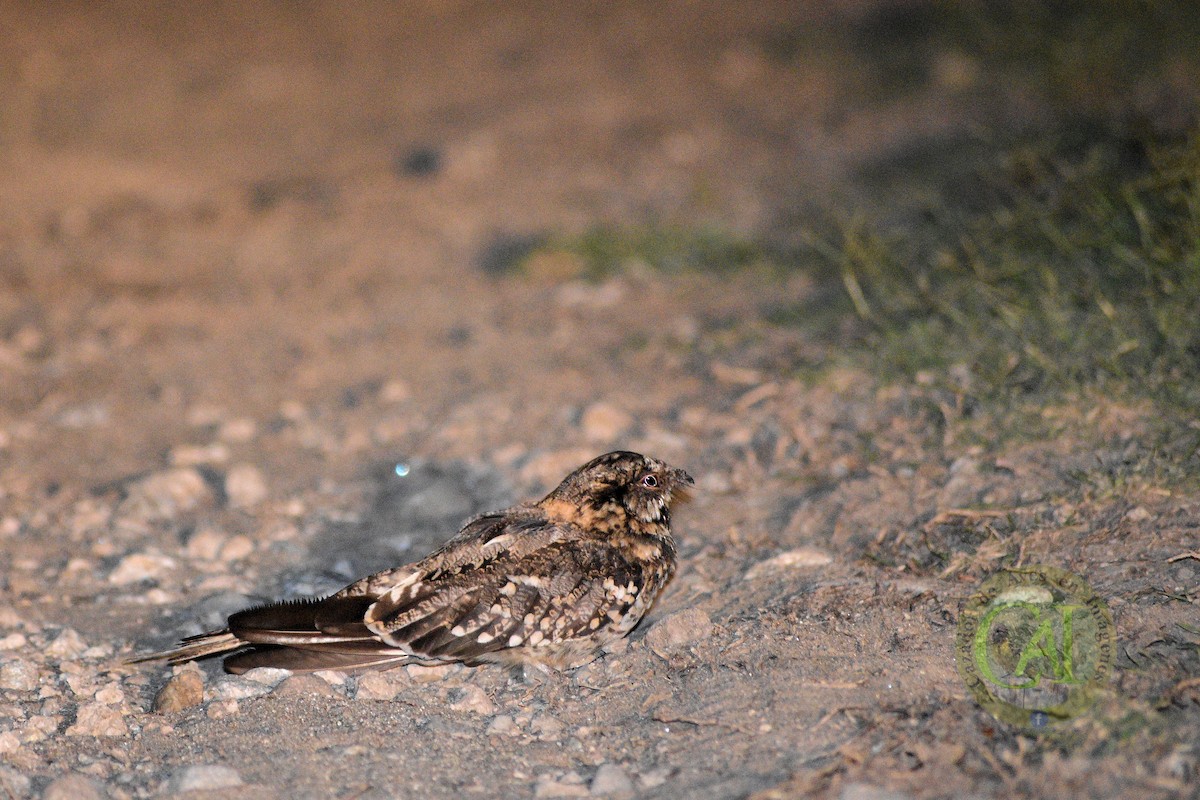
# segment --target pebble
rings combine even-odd
[[[133,484],[121,506],[122,515],[131,515],[152,520],[171,520],[184,513],[194,510],[212,499],[212,493],[200,472],[193,467],[176,467],[149,475]]]
[[[30,793],[31,787],[31,783],[30,779],[16,770],[6,766],[0,765],[0,785],[14,798],[24,798]]]
[[[486,731],[488,735],[511,735],[517,732],[518,728],[513,718],[508,715],[500,715],[493,718]]]
[[[62,720],[57,714],[42,714],[28,719],[22,733],[22,740],[27,743],[39,742],[58,732]]]
[[[257,505],[267,498],[268,491],[264,476],[258,468],[249,464],[238,464],[230,469],[225,479],[225,490],[230,507],[241,509],[246,509]]]
[[[252,440],[257,435],[257,425],[253,419],[242,417],[228,420],[221,424],[218,433],[218,438],[225,442],[236,443],[244,443]]]
[[[205,790],[209,791],[232,788],[242,786],[243,782],[238,772],[230,767],[219,765],[191,765],[177,770],[172,774],[169,784],[169,791],[176,793]]]
[[[100,703],[92,703],[79,706],[75,723],[66,730],[67,735],[102,737],[128,735],[128,728],[122,715],[119,710]]]
[[[911,796],[904,792],[885,788],[863,783],[851,783],[844,786],[839,795],[839,800],[908,800]]]
[[[592,441],[603,442],[609,442],[617,439],[626,434],[633,426],[634,420],[628,413],[610,404],[599,402],[588,407],[582,414],[581,423],[585,437]]]
[[[66,627],[43,651],[53,657],[63,659],[72,659],[80,657],[87,649],[87,644],[75,630]]]
[[[583,783],[581,778],[574,772],[560,778],[555,778],[551,776],[542,776],[536,781],[534,793],[535,798],[560,798],[585,797],[589,795],[588,788]]]
[[[326,697],[335,697],[335,690],[328,682],[313,674],[295,674],[281,682],[274,688],[273,695],[282,698],[302,698],[315,696]]]
[[[744,580],[753,580],[771,572],[797,568],[825,566],[833,562],[830,555],[818,549],[805,547],[787,551],[753,565],[745,574]]]
[[[176,561],[164,555],[149,551],[129,554],[122,559],[108,577],[109,582],[119,585],[126,585],[148,580],[159,580],[176,567]]]
[[[203,702],[204,694],[204,683],[203,676],[194,665],[190,668],[185,668],[171,678],[159,691],[153,700],[153,710],[160,713],[170,713],[197,706]]]
[[[530,727],[534,734],[543,739],[554,739],[559,737],[565,728],[564,724],[555,717],[544,714],[539,714],[531,720]]]
[[[480,687],[469,684],[460,689],[461,693],[457,700],[451,703],[450,708],[457,711],[463,711],[484,716],[490,716],[496,712],[496,705]]]
[[[1143,506],[1136,506],[1125,514],[1125,520],[1132,522],[1140,522],[1148,520],[1152,518],[1151,512]]]
[[[204,527],[195,532],[188,540],[186,546],[187,555],[191,558],[206,560],[216,560],[227,538],[224,534],[213,528]]]
[[[682,648],[687,645],[704,639],[711,635],[714,626],[706,613],[696,608],[692,608],[670,614],[657,622],[646,635],[646,643],[655,654],[665,658],[669,654]]]
[[[243,560],[254,552],[255,546],[252,540],[247,536],[240,534],[230,537],[221,548],[219,554],[219,560],[225,563]]]
[[[240,675],[242,679],[273,687],[292,676],[292,672],[286,669],[267,667],[259,667],[248,670]]]
[[[219,679],[212,687],[212,697],[221,700],[239,700],[252,698],[271,693],[272,687],[252,680],[247,680],[240,676],[226,676]]]
[[[125,701],[125,696],[123,691],[117,684],[111,684],[102,688],[96,692],[95,697],[96,701],[108,706],[119,705]]]
[[[222,719],[237,714],[240,709],[238,700],[230,698],[215,701],[209,704],[205,711],[207,718],[215,720]]]
[[[0,639],[0,650],[14,650],[25,646],[27,642],[27,638],[22,633],[12,633]]]
[[[170,453],[170,459],[173,466],[184,467],[219,464],[225,464],[230,457],[229,447],[223,443],[216,442],[205,445],[180,445],[173,448]]]
[[[39,684],[40,676],[37,666],[30,662],[22,660],[11,660],[0,666],[0,689],[8,689],[18,691],[31,691],[37,688]]]
[[[607,763],[599,766],[590,784],[590,793],[597,796],[614,795],[632,795],[635,789],[634,784],[626,771],[619,765]]]
[[[418,664],[410,664],[405,667],[405,672],[413,682],[422,683],[429,683],[441,681],[450,675],[461,670],[461,665],[454,663],[450,664],[441,664],[426,666]]]
[[[391,379],[384,384],[379,393],[379,399],[385,403],[399,403],[410,399],[412,395],[411,389],[408,383],[399,379]]]
[[[108,796],[93,780],[79,773],[71,773],[58,778],[47,785],[42,795],[42,800],[101,800]]]
[[[21,747],[21,742],[17,734],[12,731],[4,731],[0,733],[0,755],[14,752]]]
[[[384,672],[370,672],[358,677],[354,698],[358,700],[366,700],[389,701],[395,698],[401,687]]]

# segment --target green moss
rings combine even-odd
[[[760,243],[711,226],[695,226],[646,224],[641,226],[596,226],[580,234],[549,237],[543,244],[529,255],[529,259],[546,254],[565,254],[578,259],[584,276],[594,280],[638,268],[670,272],[693,270],[719,273],[736,271],[757,264],[770,262],[769,254]]]

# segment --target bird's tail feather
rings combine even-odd
[[[179,664],[204,657],[226,653],[245,647],[248,643],[226,629],[188,637],[177,647],[162,651],[139,655],[126,659],[125,663],[131,664],[158,661],[165,661],[171,664]]]

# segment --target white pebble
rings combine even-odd
[[[231,507],[242,509],[250,508],[262,502],[267,497],[268,491],[264,477],[258,468],[249,464],[240,464],[231,468],[226,478],[225,485],[225,490]]]

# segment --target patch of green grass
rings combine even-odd
[[[640,268],[668,272],[695,270],[718,273],[729,273],[771,260],[762,243],[710,226],[696,226],[646,224],[639,226],[597,226],[579,234],[550,237],[526,258],[526,264],[539,255],[564,254],[579,261],[579,271],[583,276],[594,280]]]
[[[1027,146],[1008,153],[985,178],[991,201],[970,212],[948,207],[934,210],[925,227],[899,235],[854,218],[843,222],[831,233],[811,233],[800,261],[816,262],[818,271],[842,287],[842,307],[859,318],[865,331],[862,341],[885,371],[907,374],[965,363],[985,390],[1013,386],[1029,389],[1049,383],[1068,386],[1111,378],[1152,382],[1157,388],[1195,393],[1200,353],[1200,137],[1131,154],[1111,143],[1099,143],[1068,159]]]

